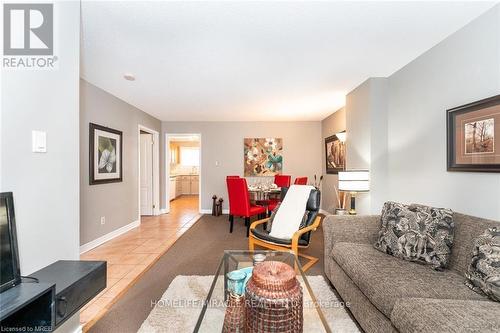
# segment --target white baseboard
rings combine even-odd
[[[81,325],[79,325],[75,330],[73,333],[82,333],[83,331],[83,326]]]
[[[167,214],[168,213],[167,209],[160,209],[159,213],[162,214]]]
[[[104,243],[125,233],[139,226],[141,221],[137,220],[124,226],[98,238],[92,241],[80,246],[80,254],[82,254]]]
[[[200,212],[202,214],[212,214],[212,210],[210,209],[201,209]],[[227,209],[223,209],[222,212],[224,214],[229,214],[229,210]]]

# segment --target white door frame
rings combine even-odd
[[[139,124],[138,127],[137,136],[138,142],[137,146],[138,156],[137,162],[138,166],[137,180],[138,188],[138,221],[141,221],[141,186],[140,171],[141,151],[140,147],[141,143],[141,139],[140,137],[141,131],[149,133],[153,135],[153,159],[152,163],[153,167],[153,204],[154,206],[153,211],[153,215],[155,216],[160,214],[160,197],[159,164],[159,132]]]
[[[202,213],[201,205],[202,185],[202,176],[203,172],[202,165],[202,133],[165,133],[165,165],[166,163],[165,172],[165,188],[166,204],[165,209],[166,213],[170,213],[170,201],[169,197],[170,191],[170,136],[197,136],[199,139],[199,186],[199,213]]]

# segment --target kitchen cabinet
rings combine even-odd
[[[181,185],[181,194],[187,195],[191,194],[190,188],[191,184],[190,176],[182,176],[180,177]]]
[[[175,181],[176,187],[176,197],[182,194],[182,185],[180,180],[177,176],[176,179],[176,183]]]
[[[199,193],[199,176],[195,175],[197,176],[191,176],[190,193],[194,195],[198,195]]]
[[[199,175],[178,175],[178,176],[170,178],[170,201],[177,197],[181,195],[199,195]]]

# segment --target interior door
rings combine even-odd
[[[153,215],[153,138],[152,134],[146,133],[141,133],[140,138],[140,191],[141,215]]]

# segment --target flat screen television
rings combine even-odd
[[[12,192],[6,192],[4,193],[0,193],[0,266],[0,292],[10,288],[20,283],[21,281],[18,251],[15,220],[13,197]]]

